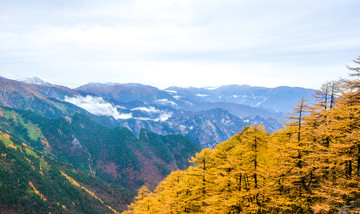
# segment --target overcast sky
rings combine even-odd
[[[121,83],[134,82],[156,86],[162,88],[169,86],[217,86],[229,84],[244,84],[273,87],[283,85],[317,88],[325,81],[349,76],[345,65],[352,65],[352,60],[360,55],[360,0],[159,0],[0,0],[0,76],[14,79],[30,76],[36,76],[52,83],[65,85],[73,88],[89,82],[117,82]]]

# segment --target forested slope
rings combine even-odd
[[[145,184],[152,188],[156,187],[161,180],[173,170],[184,169],[189,165],[188,159],[201,149],[194,143],[181,135],[161,136],[146,130],[141,130],[139,138],[132,134],[128,129],[119,127],[111,129],[100,124],[85,115],[79,114],[57,118],[47,118],[30,111],[14,109],[1,106],[0,111],[0,213],[114,213],[123,211],[132,200],[135,195],[135,190]]]
[[[316,105],[310,105],[303,99],[299,102],[290,118],[292,122],[288,123],[284,129],[272,134],[267,133],[262,126],[253,125],[245,128],[231,139],[216,146],[213,150],[205,149],[192,159],[193,166],[186,170],[173,172],[152,192],[145,187],[140,190],[134,203],[129,206],[127,213],[335,213],[360,213],[360,79],[360,68],[350,68],[354,71],[355,80],[332,82],[325,83],[317,93],[317,101]],[[354,62],[360,64],[360,58]]]
[[[24,143],[20,143],[7,134],[0,132],[0,213],[103,213],[117,213],[123,209],[134,195],[122,188],[110,185],[98,179],[92,177],[75,169],[69,165],[62,164],[45,154],[38,152]]]

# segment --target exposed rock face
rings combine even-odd
[[[241,130],[245,126],[255,123],[264,125],[268,131],[275,131],[283,127],[280,122],[285,120],[283,113],[288,112],[291,105],[295,105],[297,99],[303,97],[308,98],[314,91],[310,89],[287,87],[269,88],[233,85],[220,87],[216,89],[198,88],[183,88],[173,87],[163,90],[154,87],[139,84],[91,83],[80,87],[74,90],[61,86],[46,84],[31,84],[0,78],[1,87],[0,92],[0,105],[21,109],[28,109],[45,116],[54,118],[79,112],[87,115],[104,125],[110,127],[123,126],[132,131],[135,135],[139,135],[141,129],[146,129],[161,135],[172,134],[182,134],[197,143],[202,147],[212,147],[216,144],[226,140]],[[69,123],[73,122],[66,117]]]

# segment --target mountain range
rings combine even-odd
[[[178,133],[187,137],[197,143],[202,147],[212,147],[218,143],[228,139],[244,127],[253,123],[263,124],[270,132],[278,130],[283,126],[280,124],[286,120],[284,116],[290,113],[292,110],[291,106],[295,106],[302,97],[311,101],[314,90],[295,87],[282,87],[272,88],[256,87],[235,85],[225,86],[213,89],[205,88],[188,88],[170,87],[163,90],[154,87],[139,84],[95,83],[90,83],[75,89],[78,91],[88,93],[102,98],[106,101],[117,107],[118,114],[117,117],[123,117],[115,124],[129,128],[133,133],[137,134],[142,127],[161,134]],[[73,104],[77,103],[73,100]]]
[[[38,208],[42,212],[49,208],[58,212],[62,212],[62,205],[53,205],[59,203],[64,205],[66,211],[85,213],[104,213],[104,209],[109,211],[102,201],[109,198],[112,209],[123,210],[131,200],[137,189],[144,185],[153,188],[172,171],[186,168],[191,164],[187,161],[196,153],[200,151],[200,146],[180,135],[170,135],[164,136],[142,129],[138,137],[134,135],[126,128],[121,127],[109,128],[100,124],[88,116],[77,112],[71,116],[64,116],[57,118],[45,117],[28,110],[22,110],[6,107],[0,107],[0,146],[7,148],[0,150],[1,155],[0,164],[0,189],[2,193],[8,192],[17,196],[12,200],[4,196],[0,204],[5,206],[0,206],[0,213],[14,209],[19,213],[23,212],[32,213]],[[37,206],[33,207],[25,204],[35,203],[33,198],[29,198],[20,191],[31,192],[47,200],[38,200]],[[21,180],[23,187],[11,189],[11,182],[7,179],[8,175],[16,180]],[[68,197],[60,192],[57,196],[53,191],[65,191],[78,195],[75,201],[73,194],[65,203],[63,197]],[[78,188],[78,182],[84,183],[86,189]],[[84,210],[80,207],[76,208],[76,204],[88,207]],[[94,205],[96,209],[92,211],[88,211]],[[63,184],[67,179],[70,184]],[[47,162],[54,163],[51,167]],[[96,203],[88,206],[86,203]],[[48,170],[52,167],[55,172]],[[95,202],[93,195],[97,195]]]
[[[244,86],[226,86],[216,89],[202,88],[182,88],[172,87],[164,90],[140,84],[92,83],[73,89],[45,82],[37,78],[24,79],[19,81],[0,77],[0,145],[1,149],[0,168],[0,190],[13,196],[0,198],[0,212],[5,213],[57,212],[72,213],[119,213],[133,200],[136,190],[145,185],[152,189],[172,171],[186,169],[190,164],[188,160],[203,148],[212,147],[236,134],[244,127],[253,123],[264,124],[270,132],[282,128],[281,122],[290,108],[282,108],[282,102],[296,103],[294,96],[307,97],[310,89],[284,87],[272,89]],[[15,180],[19,182],[17,188],[13,188]],[[273,101],[268,100],[273,96],[278,98]],[[267,109],[265,103],[272,103]],[[288,94],[294,93],[290,98]]]
[[[62,86],[51,84],[34,77],[32,82],[28,79],[23,82],[0,78],[2,88],[0,96],[0,105],[21,109],[28,109],[46,116],[57,117],[64,115],[70,115],[76,112],[80,112],[88,115],[99,123],[112,128],[119,126],[125,127],[138,136],[141,129],[147,129],[158,134],[181,134],[203,147],[212,147],[218,143],[228,139],[244,127],[253,123],[262,124],[271,132],[282,128],[281,122],[287,121],[284,115],[288,115],[292,111],[291,106],[295,106],[302,97],[311,101],[314,90],[296,87],[279,87],[275,88],[253,87],[245,85],[233,85],[214,88],[186,88],[172,87],[162,90],[152,86],[133,83],[126,84],[112,83],[91,83],[72,89]]]
[[[203,88],[186,88],[172,87],[162,90],[155,87],[138,84],[96,83],[90,83],[77,88],[75,90],[85,93],[89,93],[87,99],[90,103],[90,96],[102,97],[104,103],[108,103],[116,108],[114,116],[121,119],[115,122],[115,125],[120,125],[128,128],[137,135],[142,127],[160,134],[164,134],[177,133],[185,136],[197,143],[202,147],[212,147],[218,143],[230,138],[245,126],[255,123],[265,125],[266,129],[271,132],[282,128],[281,122],[287,121],[284,115],[289,114],[292,110],[291,106],[295,106],[302,97],[311,101],[314,90],[295,87],[287,87],[269,88],[233,85],[220,87],[215,89]],[[67,100],[74,104],[80,106],[88,105],[83,97],[79,96],[75,99]]]

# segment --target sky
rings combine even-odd
[[[46,81],[74,88],[90,82],[140,83],[165,88],[170,86],[195,87],[219,86],[233,84],[244,84],[271,87],[283,85],[311,88],[319,88],[322,83],[340,78],[347,78],[349,73],[345,65],[353,65],[352,60],[360,56],[360,0],[166,0],[14,0],[0,0],[0,76],[12,79],[36,76]]]

